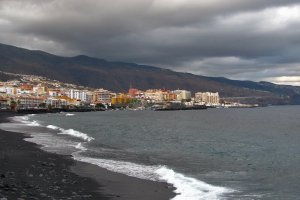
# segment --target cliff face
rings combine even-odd
[[[0,70],[13,73],[39,75],[65,82],[77,84],[97,88],[101,87],[118,92],[127,91],[130,84],[142,90],[151,88],[182,89],[187,89],[193,92],[204,91],[208,91],[219,92],[222,97],[248,97],[240,100],[249,99],[260,101],[267,103],[283,104],[300,104],[300,88],[291,86],[282,86],[265,82],[237,81],[224,78],[217,78],[194,75],[189,73],[182,73],[160,68],[131,63],[117,62],[112,62],[101,59],[89,57],[82,55],[74,57],[63,57],[54,55],[41,51],[34,51],[7,45],[0,44]]]

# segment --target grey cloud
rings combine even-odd
[[[300,62],[299,54],[300,42],[299,36],[300,32],[300,6],[299,1],[291,0],[254,0],[250,1],[240,0],[225,1],[221,0],[202,1],[196,0],[117,0],[110,1],[98,0],[52,0],[48,1],[30,0],[26,1],[16,0],[0,0],[0,42],[6,43],[33,49],[41,49],[56,54],[71,56],[77,54],[86,54],[102,58],[147,64],[205,75],[216,76],[226,76],[231,78],[261,80],[283,76],[292,76],[289,72],[295,70],[295,74],[300,76],[298,67]]]

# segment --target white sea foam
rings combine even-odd
[[[81,142],[79,143],[74,147],[77,149],[82,150],[80,151],[85,151],[88,149],[84,147]]]
[[[45,126],[47,127],[47,128],[55,130],[59,130],[60,128],[56,126],[52,125]]]
[[[159,169],[159,166],[147,166],[133,163],[124,161],[118,161],[105,159],[93,158],[85,157],[81,156],[76,153],[74,154],[73,155],[74,159],[80,161],[93,164],[99,166],[99,167],[107,169],[111,171],[119,173],[138,178],[143,179],[157,181],[159,180],[159,177],[153,172],[158,169]]]
[[[159,175],[160,179],[165,181],[168,183],[173,185],[176,189],[175,192],[178,194],[171,200],[220,200],[222,195],[226,193],[233,192],[232,190],[222,187],[214,186],[199,180],[195,179],[196,178],[186,177],[185,175],[178,173],[173,170],[166,167],[162,167],[155,171],[158,175]]]
[[[80,138],[89,142],[92,140],[94,140],[94,138],[87,135],[87,134],[77,131],[73,129],[69,129],[65,130],[63,129],[59,129],[62,131],[57,134],[68,135],[70,135],[75,137]]]
[[[37,127],[42,125],[38,122],[39,121],[33,120],[31,121],[29,117],[29,116],[33,116],[32,115],[29,115],[25,116],[19,116],[13,117],[13,121],[14,120],[18,122],[21,122],[22,123],[29,126],[32,126]]]
[[[54,130],[58,130],[61,131],[57,134],[65,135],[69,135],[75,137],[80,138],[84,140],[89,142],[92,140],[94,140],[94,138],[89,136],[86,134],[73,129],[68,129],[66,130],[62,128],[52,125],[48,125],[47,128]],[[15,121],[20,122],[26,125],[31,126],[38,127],[42,126],[38,121],[34,120],[31,121],[29,117],[31,115],[26,115],[28,116],[17,116],[13,118],[14,120]]]
[[[75,114],[68,113],[66,114],[64,115],[66,116],[74,116]]]
[[[47,128],[54,130],[58,130],[61,131],[57,134],[65,135],[69,135],[75,137],[80,138],[84,140],[89,142],[93,140],[94,140],[94,138],[87,135],[87,134],[77,131],[73,129],[66,129],[68,130],[52,125],[48,125]]]
[[[40,124],[35,120],[32,121],[26,124],[29,126],[41,126],[41,124]]]
[[[74,159],[84,162],[90,163],[109,170],[115,172],[142,179],[150,180],[155,181],[164,181],[172,185],[177,189],[175,191],[177,195],[171,200],[218,200],[222,199],[222,195],[226,193],[232,192],[234,191],[223,187],[214,186],[206,183],[197,179],[188,177],[164,166],[158,166],[160,165],[153,166],[149,166],[137,164],[129,162],[121,161],[117,161],[105,159],[91,158],[81,156],[77,153],[73,154]]]

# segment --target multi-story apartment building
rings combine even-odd
[[[105,104],[109,104],[111,103],[112,95],[110,91],[106,90],[101,88],[102,89],[98,89],[93,92],[93,98],[92,102],[96,104],[99,103]]]
[[[132,101],[132,97],[126,94],[121,94],[123,93],[116,95],[112,97],[111,102],[112,105],[119,106],[126,106]]]
[[[70,89],[67,93],[67,96],[71,98],[72,99],[77,99],[82,101],[85,102],[87,101],[87,91],[83,90]]]
[[[18,92],[17,91],[16,87],[7,86],[3,86],[1,87],[0,88],[0,92],[3,93],[7,94],[8,95],[14,95]]]
[[[93,91],[87,91],[86,98],[85,104],[86,103],[87,104],[91,104],[93,102],[93,98],[94,94]]]
[[[176,90],[172,91],[172,93],[177,95],[176,100],[178,101],[182,101],[191,100],[191,92],[186,90]]]
[[[51,98],[47,98],[45,102],[46,102],[47,105],[50,105],[55,108],[60,108],[64,106],[68,105],[68,104],[67,100],[63,99]]]
[[[210,105],[215,106],[220,104],[220,99],[219,94],[217,91],[216,93],[210,92],[199,92],[195,93],[195,101],[202,104]]]
[[[45,98],[40,97],[28,96],[20,96],[16,98],[15,99],[17,103],[18,107],[23,108],[31,108],[38,107],[40,104],[45,103]]]
[[[145,93],[145,99],[152,102],[163,102],[164,100],[163,96],[163,92],[162,90],[154,89],[149,89],[151,90],[146,90]]]
[[[162,90],[158,89],[156,90],[146,90],[145,94],[144,92],[145,99],[150,100],[150,101],[158,103],[163,102],[176,101],[177,99],[177,94],[174,93],[167,90]]]
[[[169,92],[171,91],[165,91],[167,92],[163,92],[163,97],[164,101],[168,102],[177,100],[177,95],[173,93]]]

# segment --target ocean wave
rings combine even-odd
[[[94,140],[94,138],[89,136],[86,134],[73,129],[66,129],[68,130],[52,125],[48,125],[47,128],[54,130],[58,130],[60,132],[57,134],[65,135],[69,135],[75,137],[80,138],[84,140],[89,142],[93,140]],[[31,114],[31,115],[22,116],[18,116],[14,117],[13,118],[14,121],[19,122],[28,126],[36,127],[40,127],[42,126],[38,121],[34,120],[30,120],[30,116],[35,116]]]
[[[153,172],[158,169],[159,169],[159,166],[147,166],[133,163],[124,161],[118,161],[105,159],[95,158],[84,157],[79,155],[76,153],[72,155],[74,159],[80,161],[96,165],[102,168],[108,169],[108,170],[119,173],[138,178],[148,180],[159,181],[159,179],[158,175]]]
[[[75,114],[68,113],[66,114],[64,115],[66,116],[74,116]]]
[[[220,200],[223,194],[228,193],[233,191],[227,188],[223,187],[214,186],[194,178],[188,177],[164,166],[155,171],[159,176],[161,180],[163,180],[172,185],[176,188],[175,192],[178,194],[171,200]]]
[[[13,120],[19,122],[20,122],[26,125],[36,127],[42,126],[41,125],[38,121],[34,120],[31,121],[29,117],[30,116],[34,116],[32,115],[29,115],[25,116],[19,116],[13,117]]]
[[[160,165],[153,166],[149,166],[123,161],[119,161],[104,159],[92,158],[80,156],[78,153],[74,153],[72,157],[76,160],[88,163],[93,164],[111,171],[146,180],[159,181],[163,181],[168,183],[176,188],[175,192],[177,195],[171,200],[218,200],[222,199],[222,195],[226,193],[233,192],[233,190],[227,188],[215,186],[209,184],[194,178],[188,177],[180,173],[175,172],[175,171],[164,166],[158,166]]]
[[[82,151],[86,151],[88,149],[84,147],[81,142],[79,143],[74,147],[77,149]]]
[[[53,130],[59,130],[61,128],[53,125],[49,125],[47,126],[46,127]]]
[[[50,125],[46,126],[46,127],[53,130],[57,130],[61,131],[57,134],[65,135],[69,135],[75,137],[80,138],[84,140],[89,142],[93,140],[94,140],[94,138],[89,136],[86,134],[73,129],[64,129],[53,125]]]

